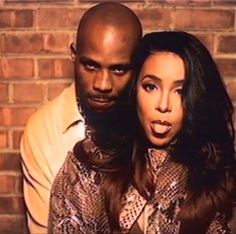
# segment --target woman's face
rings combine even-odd
[[[140,122],[149,141],[153,144],[159,147],[163,147],[169,144],[176,136],[182,126],[184,111],[183,112],[182,96],[181,98],[183,84],[185,80],[185,69],[183,61],[178,55],[170,52],[156,52],[149,56],[144,63],[139,76],[137,84],[137,111]]]

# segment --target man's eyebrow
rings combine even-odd
[[[85,57],[80,57],[79,60],[80,63],[85,64],[89,64],[87,63],[95,65],[96,66],[100,66],[99,63],[98,63],[92,59]]]
[[[132,64],[130,63],[126,63],[122,64],[113,64],[109,66],[111,70],[112,69],[117,69],[117,68],[126,70],[130,70],[132,68]]]

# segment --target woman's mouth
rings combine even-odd
[[[160,135],[164,135],[168,133],[171,130],[172,126],[169,122],[165,121],[162,121],[158,120],[159,121],[152,121],[151,124],[152,131],[156,134]]]

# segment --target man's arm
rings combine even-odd
[[[79,113],[77,107],[73,83],[72,85],[63,90],[63,92],[57,97],[40,108],[29,120],[21,140],[21,161],[23,169],[24,197],[27,208],[28,224],[31,234],[47,233],[47,228],[49,208],[49,202],[51,187],[55,177],[65,160],[68,151],[72,150],[76,142],[84,138],[84,123],[82,117]]]
[[[50,170],[50,166],[45,154],[44,147],[48,148],[47,147],[47,137],[42,128],[40,131],[40,126],[34,126],[28,125],[21,140],[21,151],[23,174],[23,181],[24,197],[27,209],[27,216],[28,226],[31,234],[42,233],[47,233],[47,221],[48,217],[49,201],[51,185],[53,178],[52,171]],[[42,147],[43,142],[40,142],[43,137],[45,146]]]

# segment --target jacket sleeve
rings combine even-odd
[[[208,229],[207,234],[231,234],[232,232],[230,230],[229,225],[224,216],[223,216],[219,213],[217,213],[210,225]]]
[[[74,187],[80,187],[78,180],[76,186],[71,179],[70,173],[74,171],[67,171],[72,169],[68,165],[69,164],[68,160],[69,154],[66,160],[56,177],[53,183],[51,191],[49,212],[48,225],[48,234],[55,234],[76,233],[80,234],[87,233],[81,229],[85,226],[81,217],[81,211],[79,208],[79,204],[83,202],[77,194],[78,190],[74,189]]]

